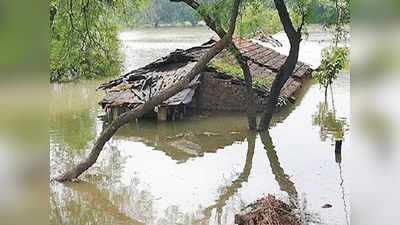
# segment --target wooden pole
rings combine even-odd
[[[164,106],[160,106],[158,111],[157,114],[158,121],[167,121],[167,115],[168,107]]]
[[[342,142],[342,140],[336,140],[335,143],[335,153],[340,154],[341,154]]]

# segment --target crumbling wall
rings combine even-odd
[[[216,72],[207,71],[202,73],[201,80],[201,85],[197,90],[190,107],[195,108],[202,110],[213,111],[226,111],[245,112],[247,109],[246,92],[246,88],[244,82],[232,77],[228,76],[222,76]],[[268,97],[265,91],[256,89],[255,90],[255,99],[256,109],[258,112],[262,112],[265,106]]]

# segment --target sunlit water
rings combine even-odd
[[[322,224],[346,225],[350,212],[350,201],[346,167],[351,157],[349,123],[349,73],[342,73],[325,99],[323,90],[310,81],[299,94],[296,104],[284,109],[274,117],[276,123],[269,135],[248,133],[246,115],[239,113],[205,113],[186,118],[180,122],[160,123],[149,121],[140,121],[124,127],[107,143],[97,163],[80,177],[82,181],[68,184],[50,183],[50,224],[233,224],[234,215],[242,210],[249,203],[269,193],[275,194],[285,201],[295,202],[315,219],[319,219]],[[104,93],[95,91],[96,86],[103,81],[88,81],[68,84],[52,84],[50,143],[50,165],[52,178],[88,155],[94,141],[105,125],[99,116],[105,113],[97,104]],[[200,44],[208,39],[213,34],[205,28],[169,28],[165,29],[148,29],[121,32],[122,50],[125,55],[125,70],[138,68],[178,48],[186,48]],[[334,138],[344,137],[341,161],[334,153]],[[333,208],[321,208],[326,203],[331,204]]]

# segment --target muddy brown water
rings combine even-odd
[[[274,116],[275,123],[269,134],[255,134],[247,131],[246,115],[239,113],[201,113],[177,122],[165,123],[142,121],[125,126],[107,143],[97,163],[81,176],[81,182],[68,184],[50,183],[50,224],[233,224],[234,214],[239,212],[249,203],[269,193],[275,194],[282,199],[300,205],[302,214],[323,224],[347,225],[350,213],[350,202],[346,166],[349,160],[350,148],[349,91],[350,73],[342,73],[325,99],[323,89],[309,81],[301,91],[295,104],[282,110]],[[94,91],[101,80],[62,84],[51,84],[50,159],[51,177],[55,176],[85,157],[105,125],[101,118],[104,112],[97,104],[104,93]],[[159,28],[121,32],[122,51],[125,55],[125,70],[137,68],[178,48],[186,48],[203,43],[213,34],[205,28]],[[343,137],[342,156],[338,157],[334,152],[334,139]],[[322,208],[326,204],[331,204],[332,208]],[[324,36],[319,33],[316,42]]]

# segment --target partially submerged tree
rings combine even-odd
[[[318,71],[312,72],[313,79],[317,81],[321,86],[325,88],[325,97],[327,94],[327,90],[328,88],[338,76],[341,71],[347,68],[350,62],[349,59],[349,49],[345,43],[347,39],[348,33],[345,27],[350,21],[350,0],[330,0],[326,3],[330,4],[330,10],[327,10],[326,15],[330,18],[325,24],[326,28],[334,27],[334,37],[332,41],[332,46],[326,48],[322,50],[321,57],[321,65]]]
[[[226,19],[228,15],[226,11],[233,2],[229,0],[218,0],[211,2],[207,2],[200,4],[194,0],[169,0],[172,2],[183,2],[192,8],[197,11],[197,12],[206,23],[209,28],[211,29],[221,38],[226,35],[225,27],[227,26]],[[256,130],[256,111],[255,104],[254,95],[252,87],[253,81],[249,68],[247,60],[241,53],[238,48],[234,43],[230,43],[228,49],[235,57],[242,70],[246,85],[246,89],[247,111],[249,127],[250,130]]]
[[[303,1],[298,2],[300,13],[302,14],[302,18],[300,26],[296,29],[293,24],[292,19],[290,18],[288,10],[283,0],[274,0],[275,5],[279,15],[280,20],[284,28],[284,30],[289,40],[290,45],[290,49],[289,54],[285,62],[280,69],[273,82],[268,100],[263,114],[259,124],[259,130],[264,131],[268,129],[274,111],[282,88],[293,72],[297,63],[299,53],[302,34],[303,25],[304,25],[308,10],[307,9],[307,4]]]
[[[259,124],[259,130],[263,131],[268,129],[281,89],[292,74],[296,64],[297,64],[300,47],[300,43],[302,39],[303,24],[315,21],[316,17],[326,26],[335,26],[335,47],[330,50],[326,50],[324,60],[321,67],[321,73],[313,75],[325,84],[330,84],[340,70],[345,66],[348,53],[347,49],[338,47],[338,42],[342,40],[346,37],[346,31],[343,26],[350,22],[350,8],[351,0],[323,0],[319,1],[313,0],[293,0],[287,1],[288,5],[301,15],[301,20],[300,25],[296,29],[289,14],[284,0],[274,0],[275,7],[278,11],[279,16],[285,32],[289,40],[290,46],[289,55],[279,71],[272,85],[270,95],[266,107]],[[315,8],[323,9],[324,13],[320,15],[315,15]]]
[[[108,128],[103,131],[96,141],[87,159],[84,160],[70,170],[54,179],[60,182],[70,181],[76,179],[96,162],[106,142],[110,140],[110,139],[120,127],[142,116],[153,109],[167,99],[191,85],[191,82],[195,76],[204,70],[208,62],[232,42],[232,36],[234,32],[240,3],[241,0],[235,0],[233,4],[233,10],[232,8],[230,23],[228,31],[208,52],[201,57],[191,70],[185,77],[185,78],[179,81],[172,86],[163,91],[158,95],[153,97],[147,102],[130,111],[124,113],[119,116],[112,122]]]
[[[348,58],[349,52],[348,48],[335,46],[323,49],[321,55],[322,59],[321,64],[319,71],[314,71],[312,75],[313,79],[317,81],[321,86],[325,88],[325,97],[327,94],[327,90],[328,88],[338,76],[341,71],[346,68],[349,62]]]

